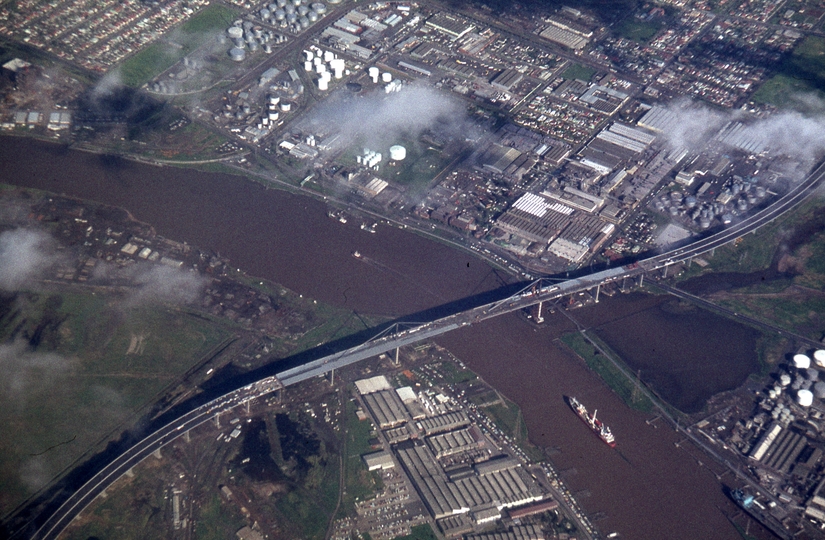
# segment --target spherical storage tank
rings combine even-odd
[[[809,390],[803,390],[805,389],[797,391],[797,400],[799,405],[803,407],[808,407],[812,405],[813,401],[813,393]]]
[[[390,147],[390,159],[394,161],[400,161],[405,159],[406,155],[406,150],[404,146],[398,145],[394,145]]]
[[[245,50],[238,47],[234,47],[229,51],[229,55],[231,59],[237,62],[242,62],[245,58],[246,54]]]
[[[808,369],[810,366],[810,359],[807,355],[803,354],[795,354],[793,360],[794,366],[798,369]]]

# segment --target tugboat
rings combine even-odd
[[[591,417],[585,406],[578,401],[575,397],[567,397],[568,404],[584,423],[585,422],[600,439],[612,448],[616,447],[615,439],[609,427],[596,418],[596,410]]]

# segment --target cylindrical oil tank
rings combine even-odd
[[[296,11],[299,15],[300,16],[306,16],[310,10],[307,6],[301,5],[297,7]]]
[[[308,20],[312,23],[317,22],[319,18],[319,17],[318,13],[314,11],[310,11],[307,15]]]
[[[784,373],[780,375],[780,384],[783,386],[788,386],[791,382],[791,378],[789,374],[785,373]]]
[[[286,14],[284,9],[278,9],[274,12],[274,16],[276,20],[277,21],[281,21],[285,19]]]
[[[236,26],[232,26],[227,29],[227,34],[232,40],[244,37],[243,36],[243,28]]]
[[[311,4],[311,9],[317,13],[320,14],[324,14],[328,11],[326,5],[321,2],[315,2]]]
[[[238,47],[234,47],[229,51],[229,55],[231,59],[237,62],[242,62],[245,58],[246,54],[245,50]]]
[[[797,401],[799,405],[803,407],[808,407],[812,405],[813,399],[813,393],[809,390],[799,390],[797,393]]]
[[[811,363],[810,358],[806,355],[801,353],[793,355],[793,361],[794,365],[797,369],[804,370],[808,369]]]
[[[296,10],[295,6],[288,4],[283,8],[287,15],[291,14],[295,14]]]
[[[807,368],[806,372],[808,379],[815,381],[817,380],[819,376],[819,372],[817,369],[813,368]]]
[[[297,20],[302,28],[306,28],[308,27],[310,23],[308,18],[304,16],[305,17],[301,17]]]
[[[825,349],[819,349],[814,352],[813,357],[815,364],[821,367],[825,367]]]

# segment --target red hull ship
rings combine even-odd
[[[609,427],[596,418],[596,410],[591,416],[584,405],[582,405],[575,397],[568,397],[567,399],[570,406],[583,422],[604,442],[612,448],[616,447],[615,439]]]

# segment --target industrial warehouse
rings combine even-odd
[[[359,401],[377,429],[383,450],[363,455],[364,461],[370,471],[402,470],[413,486],[421,501],[444,535],[451,537],[467,534],[501,519],[506,509],[516,509],[517,515],[525,516],[555,509],[558,505],[525,469],[525,464],[519,457],[500,451],[498,443],[493,443],[458,401],[433,388],[417,393],[410,387],[392,388],[384,375],[356,381]],[[540,529],[523,530],[516,528],[499,538],[539,538]]]

